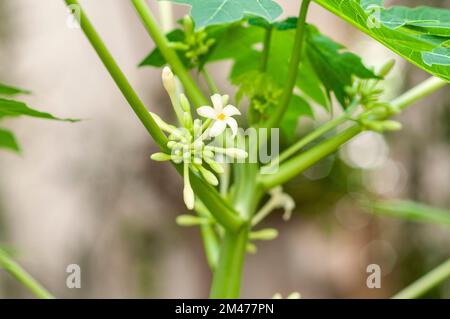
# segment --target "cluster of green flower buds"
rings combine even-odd
[[[387,76],[390,73],[394,66],[395,62],[394,60],[390,60],[381,67],[377,74],[380,79],[358,79],[354,81],[352,87],[347,88],[347,93],[363,107],[363,111],[356,120],[364,129],[378,132],[393,131],[400,130],[402,127],[400,122],[385,119],[401,112],[395,106],[383,100],[381,95],[384,93],[384,89],[379,86],[380,80]]]
[[[182,20],[183,29],[184,29],[185,38],[183,42],[170,42],[169,44],[172,48],[176,50],[183,51],[186,58],[194,64],[198,64],[201,57],[207,54],[215,43],[215,39],[211,38],[208,38],[208,35],[204,28],[198,29],[200,30],[195,30],[195,26],[193,21],[190,16],[185,16]]]
[[[185,95],[179,92],[176,78],[169,67],[163,69],[162,78],[163,84],[171,100],[175,114],[180,125],[175,126],[167,123],[156,114],[151,114],[156,123],[167,136],[169,140],[167,144],[170,154],[161,152],[153,154],[151,158],[156,161],[171,161],[177,164],[183,164],[183,172],[184,182],[183,197],[187,207],[193,210],[195,202],[195,196],[190,183],[190,172],[197,174],[214,187],[218,185],[219,181],[215,174],[220,174],[224,173],[223,163],[218,159],[229,158],[239,160],[245,159],[248,155],[246,151],[233,147],[219,147],[211,143],[213,138],[224,133],[227,125],[233,126],[232,130],[237,129],[237,123],[231,116],[239,111],[233,106],[229,105],[222,109],[222,102],[229,99],[225,96],[216,95],[211,98],[215,107],[203,106],[198,109],[198,113],[209,118],[205,121],[193,118],[189,101]]]

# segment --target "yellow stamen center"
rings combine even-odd
[[[226,117],[225,114],[221,113],[217,116],[217,119],[223,121],[225,118]]]

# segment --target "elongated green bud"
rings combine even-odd
[[[386,77],[392,70],[396,63],[394,59],[391,59],[384,64],[383,64],[378,72],[378,76],[382,77]]]
[[[255,254],[257,251],[257,246],[250,242],[248,242],[246,246],[246,251],[251,254]]]
[[[180,226],[188,227],[193,226],[204,225],[211,224],[211,221],[208,219],[191,215],[184,214],[186,215],[181,215],[176,218],[176,223]]]
[[[241,149],[237,148],[226,148],[228,149],[224,149],[224,153],[228,156],[238,159],[244,159],[248,157],[248,153],[245,151]]]
[[[193,34],[194,27],[194,23],[192,19],[189,15],[185,15],[183,19],[183,25],[185,29],[186,32],[190,34]]]
[[[186,161],[184,164],[184,172],[183,176],[184,180],[183,197],[185,203],[188,209],[191,210],[194,208],[195,200],[195,195],[190,184],[189,173],[189,165]]]
[[[191,106],[188,99],[187,98],[185,94],[181,93],[179,99],[180,99],[180,103],[182,108],[184,112],[191,113]]]
[[[162,79],[163,85],[167,92],[169,96],[173,97],[176,93],[176,82],[175,77],[173,73],[170,68],[166,66],[163,70],[162,73]]]
[[[250,233],[249,238],[252,240],[272,240],[278,237],[278,232],[276,229],[270,228],[266,228],[268,229],[265,229],[253,232]]]
[[[224,173],[224,169],[222,165],[219,163],[218,163],[211,159],[207,158],[205,158],[205,160],[210,167],[218,174],[222,174]]]
[[[389,120],[382,122],[382,127],[383,125],[384,130],[395,131],[401,130],[402,129],[402,125],[400,122]]]
[[[219,182],[216,176],[210,171],[203,167],[199,165],[197,167],[204,178],[208,183],[214,186],[216,186],[220,183]]]
[[[169,42],[169,47],[176,50],[185,51],[189,49],[189,46],[184,43],[180,42]]]
[[[164,161],[170,161],[172,159],[171,156],[171,155],[159,152],[151,155],[151,159],[155,161],[163,162]]]

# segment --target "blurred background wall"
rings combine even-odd
[[[175,216],[186,211],[182,202],[180,181],[169,165],[154,163],[148,157],[156,148],[129,108],[81,32],[66,26],[67,13],[62,1],[2,0],[0,6],[0,81],[33,90],[33,95],[23,98],[32,106],[59,116],[85,119],[80,123],[72,124],[23,119],[6,122],[6,126],[14,129],[23,148],[22,155],[0,152],[0,241],[17,249],[17,260],[59,297],[74,298],[148,297],[153,298],[199,298],[208,296],[210,276],[202,250],[198,230],[176,227]],[[418,225],[385,218],[376,218],[361,211],[355,201],[362,192],[386,198],[407,198],[450,209],[449,93],[447,89],[406,111],[399,117],[405,128],[400,132],[383,137],[368,133],[289,184],[286,189],[299,202],[293,218],[286,224],[276,212],[265,223],[280,229],[280,237],[273,242],[258,244],[258,253],[247,258],[242,297],[270,298],[275,292],[299,291],[305,297],[388,297],[449,255],[450,232],[435,226]],[[80,1],[119,63],[149,107],[161,114],[168,114],[168,100],[161,87],[159,69],[137,69],[137,63],[154,47],[129,2],[124,0],[85,0]],[[309,21],[318,25],[322,32],[345,44],[371,64],[378,65],[394,55],[318,6],[313,4]],[[423,72],[397,58],[398,63],[389,87],[392,96],[426,78]],[[0,270],[0,297],[30,297],[28,293]],[[384,274],[382,289],[367,290],[365,267],[371,263],[381,264]],[[82,288],[69,290],[65,285],[67,264],[80,264],[82,271]],[[228,90],[224,63],[213,68],[224,91]],[[285,16],[297,14],[298,1],[280,1],[286,11]],[[430,296],[450,297],[450,285],[432,292]],[[447,1],[427,1],[428,5],[449,6]],[[424,1],[385,1],[410,5]],[[178,7],[177,15],[181,17],[187,11]],[[155,1],[148,1],[155,8]]]

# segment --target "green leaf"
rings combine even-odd
[[[450,10],[444,9],[438,9],[422,6],[414,9],[402,7],[395,7],[385,10],[383,6],[383,1],[377,0],[313,0],[318,4],[350,23],[407,60],[428,72],[450,82],[450,68],[446,61],[450,57],[447,52],[440,58],[439,63],[430,64],[429,55],[424,53],[433,53],[439,47],[443,47],[448,40],[448,27]]]
[[[314,27],[309,24],[308,29],[306,52],[307,57],[316,73],[326,88],[328,92],[333,92],[342,106],[346,106],[348,102],[347,94],[345,90],[346,86],[351,86],[353,76],[364,79],[378,78],[373,72],[364,66],[360,57],[345,50],[345,47],[335,42],[329,38],[323,35]]]
[[[384,201],[364,203],[364,206],[368,207],[370,211],[376,214],[391,216],[413,221],[432,223],[450,226],[450,212],[411,201],[398,201],[395,200],[391,201]]]
[[[262,17],[268,21],[273,21],[282,14],[282,8],[277,3],[271,0],[247,0],[243,1],[239,0],[169,0],[172,2],[182,4],[186,4],[192,7],[191,14],[196,24],[197,29],[202,27],[239,21],[247,15]]]
[[[437,65],[450,66],[450,48],[438,47],[439,48],[435,48],[433,51],[427,52],[422,52],[422,56],[425,63],[426,64],[430,66]]]
[[[289,17],[284,20],[271,23],[266,20],[262,18],[249,18],[248,21],[250,25],[257,26],[261,27],[265,29],[274,28],[281,31],[297,29],[297,17]]]
[[[28,107],[25,103],[17,101],[0,98],[0,119],[7,117],[29,116],[31,117],[47,119],[65,121],[72,122],[76,122],[80,120],[74,119],[63,119],[55,117],[51,114],[38,111]]]
[[[446,37],[450,36],[450,11],[448,10],[430,7],[420,6],[421,7],[412,8],[401,6],[394,6],[381,12],[380,22],[388,28],[395,29],[402,27],[417,27],[422,29],[427,33],[433,35]]]
[[[20,148],[16,140],[14,135],[10,131],[0,128],[0,148],[8,149],[16,152],[20,152]]]
[[[29,91],[14,87],[4,84],[0,83],[0,95],[9,96],[17,95],[18,94],[27,94],[31,93]]]

